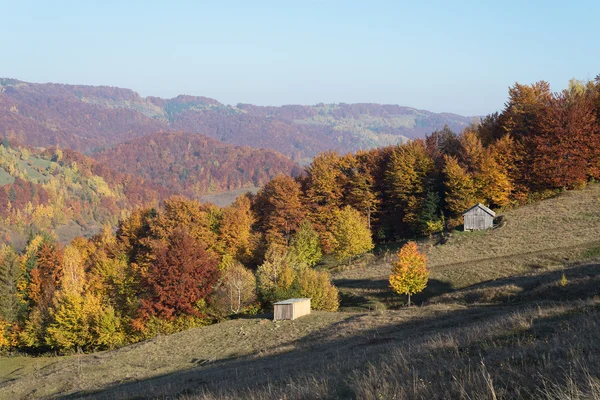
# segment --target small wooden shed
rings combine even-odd
[[[274,320],[293,320],[299,317],[310,314],[311,308],[311,298],[293,298],[275,303],[274,304]]]
[[[463,213],[464,223],[464,231],[485,230],[489,229],[493,227],[493,223],[496,213],[487,207],[480,203],[478,203]]]

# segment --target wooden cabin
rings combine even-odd
[[[463,213],[464,223],[464,230],[466,231],[485,230],[493,228],[493,223],[496,213],[487,207],[480,203],[478,203]]]
[[[299,317],[310,314],[311,308],[311,298],[293,298],[275,303],[274,304],[274,320],[293,320]]]

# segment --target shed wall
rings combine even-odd
[[[308,300],[303,301],[285,304],[274,304],[274,320],[293,320],[302,316],[310,314],[311,303],[309,298]]]
[[[464,230],[484,230],[489,229],[493,227],[493,217],[486,212],[480,208],[474,208],[464,215]]]
[[[275,304],[274,307],[274,320],[278,320],[293,319],[293,304]]]
[[[310,299],[308,299],[308,300],[300,302],[295,303],[293,304],[294,308],[293,313],[293,319],[306,315],[310,314]]]

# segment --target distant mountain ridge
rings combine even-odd
[[[246,188],[253,188],[262,186],[279,174],[296,176],[303,170],[299,165],[280,153],[267,149],[256,149],[246,146],[235,146],[198,134],[177,133],[158,133],[130,140],[94,154],[95,159],[119,172],[130,174],[166,188],[173,193],[178,193],[197,198],[205,194],[224,192]]]
[[[143,97],[129,89],[101,86],[26,83],[15,79],[1,78],[0,83],[0,128],[6,135],[26,144],[45,147],[57,145],[85,152],[92,152],[139,137],[158,132],[179,131],[203,134],[230,144],[277,150],[298,162],[305,163],[316,154],[328,150],[335,150],[342,153],[404,142],[411,138],[421,137],[446,125],[457,132],[471,122],[471,118],[448,113],[433,113],[428,111],[394,105],[364,104],[319,104],[312,106],[290,105],[275,107],[256,106],[247,104],[225,105],[211,98],[183,95],[170,99]]]

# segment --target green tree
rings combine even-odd
[[[441,197],[434,191],[429,191],[424,201],[419,214],[419,222],[421,226],[421,232],[429,235],[434,233],[441,232],[444,228],[444,219],[441,210]]]
[[[13,323],[24,310],[25,303],[24,303],[19,289],[19,285],[24,278],[24,272],[19,261],[18,254],[11,248],[5,247],[0,249],[0,318],[9,323]]]
[[[409,242],[400,249],[398,256],[398,261],[392,264],[392,271],[389,280],[390,285],[395,292],[399,294],[404,294],[408,295],[408,307],[411,303],[411,295],[418,293],[425,289],[428,279],[429,273],[426,267],[426,259],[425,255],[419,252],[415,242]]]
[[[270,303],[284,298],[291,297],[292,291],[290,290],[296,275],[294,269],[288,264],[288,258],[287,249],[283,246],[273,243],[269,248],[266,253],[264,262],[258,268],[256,274],[257,286],[261,300],[265,303]]]
[[[82,296],[76,293],[70,292],[59,292],[54,299],[54,306],[51,312],[50,322],[46,330],[45,340],[46,344],[53,348],[63,351],[78,348],[83,348],[90,342],[88,321],[84,308],[84,302]]]
[[[319,236],[310,221],[306,220],[301,223],[297,232],[292,241],[289,252],[289,256],[292,263],[305,265],[311,267],[315,265],[322,257],[321,244]]]

